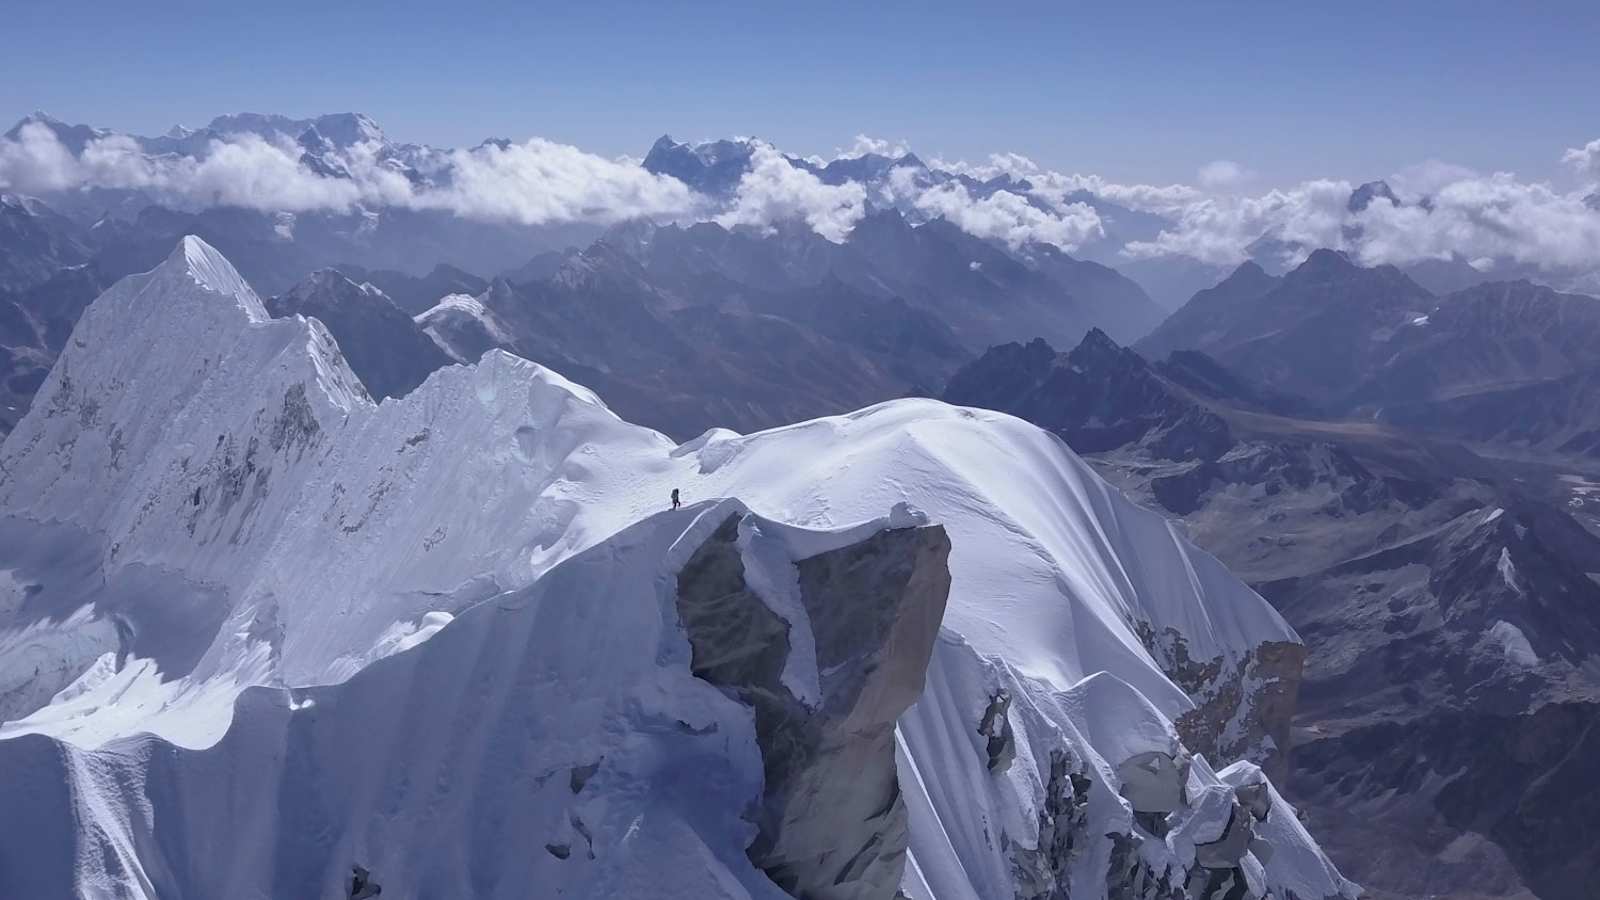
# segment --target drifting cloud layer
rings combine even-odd
[[[638,217],[687,215],[700,201],[681,181],[653,174],[630,162],[608,160],[566,145],[535,138],[522,144],[486,145],[473,149],[449,152],[452,176],[446,187],[414,192],[410,205],[446,210],[468,217],[507,220],[529,225],[573,221],[610,223]]]
[[[748,225],[765,227],[785,220],[800,219],[829,241],[841,242],[866,213],[866,189],[859,184],[828,185],[812,173],[796,166],[769,144],[755,144],[749,170],[742,176],[731,208],[715,218],[723,226]]]
[[[1463,258],[1481,266],[1500,259],[1549,270],[1588,271],[1600,268],[1600,207],[1593,183],[1567,193],[1541,182],[1526,182],[1509,173],[1484,174],[1433,160],[1395,174],[1389,181],[1400,193],[1398,204],[1380,196],[1358,211],[1349,207],[1354,183],[1320,178],[1255,194],[1237,192],[1252,177],[1244,165],[1220,160],[1201,168],[1198,186],[1113,183],[1095,175],[1061,173],[1044,169],[1023,155],[994,154],[983,164],[937,160],[932,165],[982,180],[1003,176],[1028,184],[1025,194],[1037,204],[1059,211],[1086,194],[1136,212],[1160,216],[1168,223],[1147,239],[1129,241],[1118,253],[1125,259],[1184,257],[1219,266],[1231,266],[1253,256],[1265,256],[1284,266],[1295,265],[1320,246],[1347,251],[1366,264],[1404,264],[1426,259]],[[1582,173],[1600,179],[1600,139],[1566,152],[1563,160]]]
[[[942,217],[975,237],[1002,242],[1014,249],[1029,243],[1048,243],[1069,251],[1076,249],[1087,240],[1105,234],[1099,216],[1091,206],[1081,202],[1048,204],[1031,202],[1027,194],[1001,189],[979,197],[957,180],[929,185],[922,183],[924,173],[919,169],[901,168],[891,171],[887,191],[896,200],[904,201],[929,218]]]
[[[1435,182],[1427,193],[1399,197],[1399,202],[1377,196],[1361,211],[1348,208],[1354,186],[1345,181],[1319,180],[1255,196],[1205,198],[1182,208],[1174,224],[1149,241],[1130,242],[1123,252],[1131,258],[1185,256],[1216,265],[1234,265],[1255,254],[1276,255],[1280,265],[1294,265],[1319,246],[1349,251],[1363,264],[1409,264],[1420,260],[1460,258],[1485,265],[1500,259],[1549,270],[1590,270],[1600,267],[1600,214],[1585,202],[1583,192],[1561,193],[1547,184],[1522,182],[1509,172],[1486,175],[1457,172],[1448,180]]]
[[[1466,178],[1447,184],[1428,197],[1426,207],[1419,202],[1397,206],[1387,201],[1375,202],[1356,220],[1362,229],[1356,247],[1363,261],[1370,263],[1403,263],[1425,258],[1445,259],[1455,255],[1478,260],[1506,259],[1547,269],[1593,269],[1600,265],[1600,213],[1586,205],[1580,193],[1559,193],[1546,184],[1521,182],[1507,172],[1487,176]]]
[[[1564,153],[1563,161],[1577,168],[1582,173],[1600,178],[1600,139],[1596,139],[1579,148],[1570,148]]]
[[[1090,245],[1125,259],[1184,257],[1223,267],[1255,256],[1291,266],[1318,247],[1342,248],[1367,264],[1462,258],[1484,267],[1499,259],[1550,270],[1594,272],[1600,264],[1600,139],[1566,151],[1563,158],[1586,182],[1570,192],[1505,173],[1484,174],[1438,162],[1424,163],[1391,176],[1394,194],[1376,193],[1361,204],[1350,203],[1354,184],[1339,180],[1315,180],[1258,193],[1244,191],[1252,177],[1243,164],[1222,159],[1199,170],[1196,185],[1119,184],[1091,174],[1054,172],[1017,153],[994,154],[979,164],[945,161],[878,169],[869,183],[830,183],[767,144],[749,141],[749,164],[730,199],[715,202],[673,177],[651,173],[632,160],[603,158],[566,145],[534,138],[523,143],[491,142],[468,150],[397,149],[374,138],[337,148],[322,144],[313,155],[281,134],[226,134],[195,144],[192,154],[151,152],[151,144],[123,135],[96,133],[75,154],[44,121],[31,121],[0,142],[0,188],[47,196],[89,187],[141,191],[155,201],[185,208],[225,205],[275,212],[344,211],[390,207],[442,211],[468,218],[529,224],[572,222],[610,223],[635,218],[717,221],[727,226],[768,227],[787,220],[802,220],[826,239],[842,242],[870,209],[890,205],[920,219],[943,218],[977,237],[1014,247],[1042,241],[1072,252]],[[856,159],[868,153],[897,159],[910,151],[906,144],[861,136],[838,157]]]
[[[850,149],[837,149],[836,158],[855,158],[870,154],[895,158],[901,157],[910,152],[909,144],[903,140],[893,141],[875,138],[862,134],[857,134]]]
[[[340,153],[340,174],[316,172],[301,159],[301,148],[245,133],[210,141],[201,157],[146,153],[133,138],[115,134],[90,141],[75,157],[44,123],[23,124],[15,140],[0,138],[0,187],[41,194],[93,187],[147,192],[157,200],[184,207],[227,205],[276,212],[348,212],[362,206],[444,210],[468,218],[535,224],[574,221],[613,222],[641,216],[676,216],[690,214],[701,200],[680,181],[652,174],[629,162],[607,160],[570,146],[537,139],[522,143],[488,143],[476,148],[441,153],[449,177],[438,184],[416,184],[373,143],[355,144]]]
[[[1264,236],[1272,236],[1285,245],[1304,248],[1304,253],[1320,247],[1342,248],[1342,228],[1352,187],[1347,181],[1310,181],[1289,190],[1274,190],[1259,196],[1222,196],[1198,198],[1178,208],[1173,226],[1160,232],[1153,240],[1130,242],[1123,251],[1132,258],[1186,256],[1214,265],[1234,265],[1249,256],[1249,247]]]
[[[1058,208],[1075,202],[1086,193],[1136,211],[1163,215],[1173,213],[1202,198],[1205,194],[1194,187],[1176,184],[1164,186],[1114,183],[1097,175],[1067,174],[1044,169],[1029,157],[1016,153],[992,154],[985,163],[971,164],[961,160],[955,161],[936,159],[929,164],[936,169],[964,175],[979,181],[989,181],[1000,176],[1027,183],[1026,195],[1033,199]]]

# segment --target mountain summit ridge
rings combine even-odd
[[[907,814],[905,840],[904,877],[877,881],[885,898],[903,883],[932,896],[1013,893],[1026,884],[1089,890],[1168,876],[1200,886],[1249,884],[1327,898],[1355,895],[1249,763],[1217,771],[1202,757],[1275,759],[1285,745],[1299,641],[1279,615],[1158,516],[1131,504],[1049,435],[1008,416],[913,399],[745,436],[715,430],[682,445],[616,418],[593,393],[544,368],[499,351],[436,371],[407,397],[373,404],[314,318],[262,319],[216,252],[187,240],[157,270],[124,279],[91,305],[36,405],[0,447],[0,514],[21,539],[0,542],[0,563],[29,581],[33,604],[8,610],[0,629],[22,627],[53,662],[33,692],[10,692],[0,738],[8,767],[53,784],[65,777],[48,759],[125,768],[130,781],[201,778],[202,759],[232,760],[246,736],[331,727],[341,697],[394,689],[384,676],[427,660],[471,672],[454,619],[477,619],[575,571],[585,582],[616,577],[632,536],[666,540],[665,528],[707,508],[662,513],[674,488],[691,498],[739,497],[744,510],[784,516],[732,527],[704,597],[730,597],[719,578],[741,566],[764,614],[787,622],[793,650],[809,627],[819,659],[773,676],[802,701],[844,677],[829,656],[861,628],[834,629],[807,601],[809,586],[907,558],[873,553],[795,582],[782,566],[875,533],[938,523],[949,536],[950,592],[925,671],[895,675],[929,687],[899,725],[895,760]],[[654,876],[688,889],[704,873],[736,872],[750,841],[700,820],[685,833],[636,814],[608,780],[634,769],[620,758],[594,769],[572,756],[571,789],[540,796],[538,840],[580,883],[618,863],[632,821],[651,842],[677,833],[711,848],[703,864]],[[277,862],[227,870],[230,853],[199,855],[157,840],[123,795],[94,783],[94,821],[64,825],[124,836],[130,851],[96,856],[86,875],[48,865],[28,870],[31,889],[87,876],[126,886],[138,871],[175,891],[173,878],[324,879],[348,865],[276,828],[266,847]],[[841,837],[870,835],[821,811],[793,810],[780,858],[842,852]],[[383,866],[410,879],[467,877],[429,847],[456,847],[459,833],[428,844],[375,850]],[[462,729],[466,757],[503,759],[507,776],[537,782],[538,770],[499,754],[517,717]],[[575,637],[561,647],[608,646],[602,602],[577,602],[559,589],[538,604],[563,607]],[[65,538],[93,591],[76,596],[37,578]],[[316,741],[297,764],[346,785],[348,741]],[[360,841],[378,841],[368,807],[356,802],[322,806]],[[705,719],[647,715],[649,734],[704,735]],[[198,752],[116,755],[142,732]],[[61,824],[64,810],[36,792],[23,819]],[[1173,842],[1148,837],[1134,816],[1172,815]],[[275,800],[295,808],[316,777],[295,775]],[[433,784],[429,762],[402,754],[392,761],[419,780]],[[206,309],[222,323],[204,337],[179,327]],[[431,713],[418,713],[417,734],[458,733]],[[672,627],[656,608],[670,590],[642,606],[651,628]],[[786,759],[770,740],[759,747],[769,774]],[[691,659],[642,654],[686,676]],[[680,678],[662,704],[704,689]],[[568,717],[541,699],[526,715]],[[996,844],[991,823],[1002,819],[1015,834]],[[445,705],[453,722],[480,705]],[[1253,854],[1250,834],[1280,849]],[[607,817],[587,797],[621,805]]]

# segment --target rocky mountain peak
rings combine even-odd
[[[1235,286],[1266,285],[1276,281],[1275,277],[1266,272],[1256,261],[1247,259],[1236,267],[1218,286]]]
[[[370,284],[356,282],[334,268],[324,268],[314,272],[288,292],[269,301],[268,310],[277,316],[299,313],[314,315],[309,309],[331,309],[337,306],[368,303],[392,304],[381,290]]]
[[[1311,252],[1303,263],[1291,271],[1287,277],[1298,282],[1324,281],[1346,277],[1361,270],[1344,252],[1325,248],[1320,248]]]
[[[1347,204],[1348,210],[1353,213],[1358,213],[1366,210],[1375,200],[1382,199],[1386,200],[1397,207],[1403,204],[1385,181],[1378,180],[1361,184],[1352,193]]]
[[[299,315],[319,320],[338,343],[348,363],[374,398],[404,396],[423,382],[432,372],[453,362],[453,357],[423,330],[421,326],[382,291],[369,283],[358,283],[333,268],[318,270],[292,289],[266,302],[266,308],[276,317]]]

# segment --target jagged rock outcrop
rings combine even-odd
[[[1070,866],[1075,850],[1088,839],[1088,807],[1091,782],[1083,773],[1083,763],[1067,748],[1051,749],[1049,776],[1038,812],[1038,841],[1034,848],[1018,845],[1012,848],[1010,854],[1019,899],[1048,898],[1064,894],[1070,883]]]
[[[905,862],[907,815],[895,769],[894,725],[919,692],[949,590],[949,540],[939,526],[883,531],[861,543],[797,561],[793,576],[805,624],[784,619],[747,576],[744,558],[752,521],[729,516],[678,575],[677,608],[693,650],[692,672],[753,709],[766,779],[758,820],[760,834],[749,850],[750,859],[791,895],[804,900],[865,900],[891,897],[899,886]],[[809,697],[784,682],[791,666],[813,673],[819,693]],[[796,626],[810,630],[805,640],[790,641]],[[790,659],[803,652],[813,659]]]

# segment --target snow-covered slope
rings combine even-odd
[[[1276,829],[1308,863],[1283,876],[1251,851],[1236,792],[1205,761],[1281,760],[1300,658],[1297,638],[1268,605],[1154,514],[1128,503],[1048,433],[1000,414],[910,399],[744,437],[716,430],[683,445],[617,419],[594,394],[535,364],[492,350],[475,365],[442,368],[406,397],[373,405],[315,320],[269,320],[252,291],[214,250],[190,237],[156,271],[119,282],[89,309],[28,415],[0,448],[0,751],[33,766],[30,782],[68,781],[72,799],[28,792],[39,816],[68,832],[116,820],[115,866],[102,866],[101,896],[208,896],[197,885],[268,891],[267,870],[197,836],[218,826],[195,807],[192,833],[151,837],[149,812],[175,800],[159,791],[210,791],[208,779],[300,727],[282,783],[334,786],[376,753],[400,779],[434,777],[440,753],[459,763],[509,752],[485,713],[443,706],[372,736],[293,723],[303,702],[418,690],[389,684],[477,649],[452,635],[494,618],[494,605],[621,558],[620,536],[662,509],[674,487],[690,502],[733,496],[766,521],[858,537],[882,527],[932,521],[948,532],[951,589],[921,698],[900,720],[897,757],[910,837],[880,826],[876,840],[909,843],[903,888],[912,897],[1052,896],[1152,896],[1157,884],[1189,884],[1187,896],[1210,896],[1238,879],[1305,898],[1353,893],[1300,830]],[[507,827],[495,807],[466,805],[439,819],[369,797],[314,812],[323,835],[386,834],[393,847],[359,847],[368,856],[399,853],[422,825],[459,847]],[[752,837],[725,821],[698,833],[721,881],[715,892],[677,866],[655,874],[650,894],[762,896],[727,860]],[[795,612],[790,578],[745,550],[750,587],[788,625],[787,652],[826,658],[840,634]],[[632,833],[659,849],[674,841],[644,793],[621,787],[597,801],[610,809],[595,846],[623,847]],[[583,629],[633,628],[624,621],[578,617],[539,625],[572,632],[514,648],[534,658],[603,643]],[[497,790],[537,778],[549,761],[505,760],[473,790]],[[783,689],[808,709],[830,673],[785,663]],[[532,667],[558,688],[525,698],[530,716],[560,716],[560,680],[582,672]],[[453,896],[463,881],[389,881],[385,896]],[[746,791],[749,758],[728,742],[718,790]],[[648,689],[661,703],[679,703],[687,667],[654,655],[676,687]],[[7,883],[19,833],[0,834],[0,889]],[[659,741],[640,719],[626,719],[624,743]],[[575,881],[578,896],[601,896],[630,882]],[[850,828],[812,820],[787,834],[850,833]],[[658,744],[651,765],[695,765]],[[281,854],[304,851],[283,833],[263,837]],[[666,637],[629,634],[633,654]],[[128,866],[158,857],[181,872]],[[412,737],[435,729],[458,737],[437,743]],[[371,722],[399,722],[386,707]]]
[[[437,304],[414,317],[416,324],[447,354],[459,362],[475,362],[487,351],[499,345],[509,344],[512,340],[504,327],[484,304],[474,297],[464,294],[450,294],[440,299]]]
[[[32,735],[0,743],[0,802],[13,812],[0,821],[0,882],[6,896],[337,897],[354,864],[367,868],[389,896],[525,898],[531,896],[784,898],[785,894],[743,853],[758,831],[744,816],[763,796],[763,758],[749,708],[690,671],[704,634],[679,628],[673,574],[714,542],[719,525],[732,520],[769,562],[788,566],[796,555],[817,559],[878,532],[888,521],[841,533],[799,532],[750,517],[733,501],[710,502],[657,515],[562,563],[534,584],[473,608],[416,649],[384,659],[337,686],[294,690],[257,688],[240,695],[234,726],[222,740],[204,749],[185,749],[151,737],[121,739],[93,752]],[[884,659],[925,667],[944,594],[924,591],[890,607],[925,632],[886,653]],[[889,711],[887,723],[916,697],[914,684]],[[41,803],[38,790],[71,793]],[[38,857],[31,866],[19,859],[24,848]],[[937,553],[922,568],[940,568]]]

